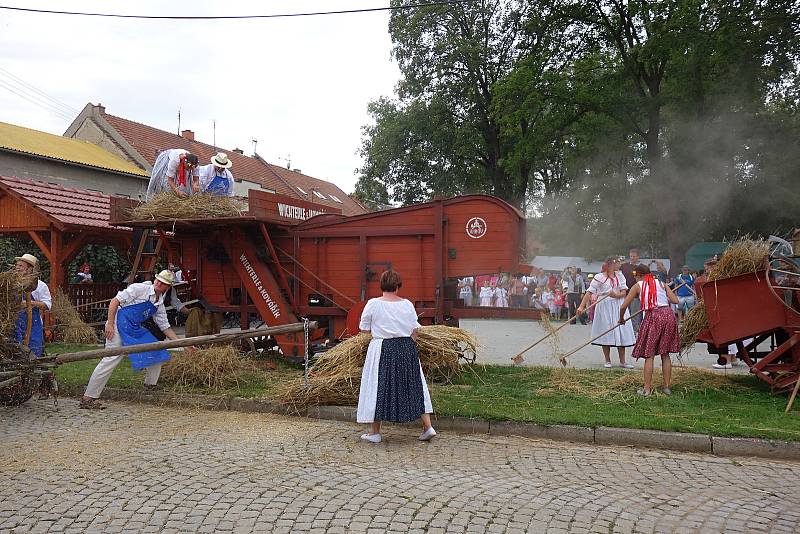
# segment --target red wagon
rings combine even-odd
[[[751,372],[772,386],[778,392],[791,388],[800,377],[800,309],[797,284],[799,270],[793,257],[770,260],[761,271],[705,283],[698,289],[705,303],[709,327],[699,336],[698,341],[709,343],[710,352],[724,353],[730,344],[737,345],[739,357],[750,367]],[[769,344],[769,351],[759,351],[755,348],[765,343]]]

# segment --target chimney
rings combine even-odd
[[[293,169],[290,169],[294,172],[298,173],[302,173],[301,169],[297,168]]]
[[[105,107],[100,103],[99,103],[95,106],[94,107],[95,109],[98,113],[103,114],[105,113]]]
[[[195,136],[194,131],[186,129],[188,130],[182,130],[181,133],[181,137],[182,137],[188,140],[193,141],[195,140]]]
[[[239,154],[242,155],[244,154],[243,150],[239,148],[234,148],[233,151],[234,152]]]

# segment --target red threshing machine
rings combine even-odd
[[[132,221],[126,216],[131,200],[112,199],[111,223],[143,229],[135,248],[134,271],[151,272],[164,245],[170,260],[188,273],[192,294],[211,311],[239,313],[241,328],[248,328],[250,315],[257,315],[268,327],[293,323],[301,316],[318,322],[319,328],[314,334],[317,341],[342,339],[357,332],[360,313],[366,300],[380,295],[379,278],[382,271],[393,268],[403,276],[402,295],[413,302],[423,324],[457,324],[458,318],[505,317],[538,319],[538,312],[531,309],[469,307],[456,297],[458,278],[495,273],[530,273],[530,266],[519,264],[524,251],[526,230],[524,215],[507,203],[491,196],[473,195],[436,200],[422,204],[347,217],[331,207],[253,189],[248,194],[248,211],[238,217],[183,220]],[[277,345],[287,357],[300,356],[303,340],[295,333],[257,341],[262,349]]]
[[[698,341],[708,343],[710,353],[726,353],[728,345],[736,344],[740,358],[749,366],[751,372],[769,384],[776,393],[790,390],[800,378],[800,259],[796,257],[774,257],[767,261],[761,270],[743,275],[704,283],[697,289],[705,303],[709,327],[699,336]],[[769,351],[757,351],[758,346],[769,343]]]

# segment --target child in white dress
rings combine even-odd
[[[484,285],[481,289],[479,295],[480,303],[479,301],[480,306],[485,307],[492,306],[495,295],[495,290],[490,286],[490,282],[488,280],[484,282]]]

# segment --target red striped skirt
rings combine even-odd
[[[679,353],[680,346],[677,321],[670,306],[664,306],[647,311],[640,327],[635,345],[632,352],[634,358],[648,358],[658,355],[669,353]]]

